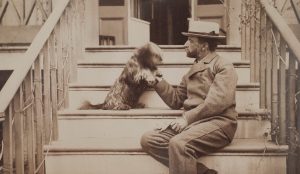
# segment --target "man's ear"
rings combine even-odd
[[[207,49],[208,50],[209,49],[209,45],[208,42],[204,42],[203,45],[203,47]]]

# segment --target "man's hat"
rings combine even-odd
[[[200,21],[196,21],[190,20],[189,23],[189,28],[188,32],[182,32],[183,35],[188,36],[198,37],[216,39],[223,39],[227,36],[223,36],[219,35],[219,29],[220,31],[219,25],[218,23],[212,22]]]

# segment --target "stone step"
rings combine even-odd
[[[112,64],[108,64],[102,63],[101,64],[95,63],[78,63],[78,77],[77,81],[81,83],[88,84],[108,85],[112,85],[114,82],[120,75],[125,65],[121,63],[117,64],[116,63]],[[181,79],[188,71],[191,65],[192,64],[174,63],[167,64],[167,63],[157,66],[162,73],[164,78],[170,83],[176,85],[180,83]],[[236,69],[238,76],[238,83],[250,83],[250,68],[249,62],[235,62],[234,65]]]
[[[88,85],[82,84],[72,83],[74,84],[70,84],[69,97],[69,104],[70,109],[75,109],[79,107],[84,100],[88,100],[94,103],[102,103],[104,100],[109,90],[109,86]],[[236,95],[237,107],[241,110],[251,110],[259,108],[259,85],[255,83],[251,83],[253,84],[248,84],[238,85]],[[154,90],[150,89],[145,91],[140,98],[140,102],[143,103],[148,107],[168,107]]]
[[[97,47],[88,47],[85,52],[84,57],[80,62],[89,63],[125,63],[132,55],[136,47],[130,46],[101,46]],[[188,58],[182,45],[160,45],[163,51],[163,55],[164,63],[174,63],[174,62],[183,64],[188,63],[192,63],[194,59]],[[221,56],[228,60],[232,62],[237,62],[241,61],[241,46],[220,45],[217,49],[217,53]]]
[[[88,139],[92,138],[96,138],[100,139],[109,137],[114,138],[132,138],[132,141],[138,143],[142,134],[147,131],[152,130],[161,125],[179,117],[182,115],[182,110],[159,109],[155,108],[148,108],[146,109],[134,109],[127,111],[90,110],[67,110],[59,112],[59,139],[64,141],[67,140],[75,140],[84,138]],[[258,110],[255,112],[239,112],[238,123],[238,128],[234,138],[242,138],[247,139],[251,138],[262,139],[269,137],[270,127],[270,121],[266,118],[269,118],[265,110]]]
[[[53,144],[45,147],[46,157],[46,173],[49,174],[65,173],[80,174],[84,173],[95,174],[103,173],[108,174],[168,174],[168,168],[156,161],[151,157],[141,151],[139,144],[133,144],[130,139],[105,139],[91,140],[87,141],[78,139],[78,140],[66,142],[63,141],[51,143]],[[279,146],[264,140],[249,139],[245,140],[235,139],[231,144],[218,152],[200,158],[199,161],[211,168],[215,169],[223,174],[254,174],[264,174],[268,173],[277,174],[286,174],[286,164],[287,146]]]

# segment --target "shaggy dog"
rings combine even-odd
[[[130,58],[118,79],[117,79],[107,95],[104,102],[100,104],[94,105],[87,101],[85,101],[79,109],[83,110],[86,109],[93,109],[116,110],[128,110],[132,108],[141,108],[145,105],[138,103],[139,98],[144,91],[150,86],[156,83],[155,76],[161,76],[157,69],[158,64],[162,63],[162,52],[160,48],[156,44],[149,42],[135,51],[134,55]]]

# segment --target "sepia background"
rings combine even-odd
[[[300,53],[300,0],[117,0],[0,0],[0,100],[1,150],[0,173],[79,174],[168,174],[168,168],[143,152],[140,146],[140,138],[143,133],[182,115],[182,110],[171,110],[156,93],[153,89],[147,89],[140,98],[140,102],[145,103],[146,108],[123,111],[95,110],[76,110],[85,99],[95,104],[103,102],[109,90],[138,46],[150,41],[160,45],[163,51],[163,64],[158,66],[165,79],[174,86],[178,85],[194,60],[186,57],[183,45],[187,38],[180,33],[188,30],[189,20],[196,20],[217,22],[220,26],[220,35],[226,36],[217,49],[217,53],[225,59],[233,63],[239,78],[236,93],[238,117],[238,127],[234,140],[228,147],[199,159],[199,161],[223,174],[293,174],[300,173],[299,141],[300,137],[300,73],[299,69]]]

